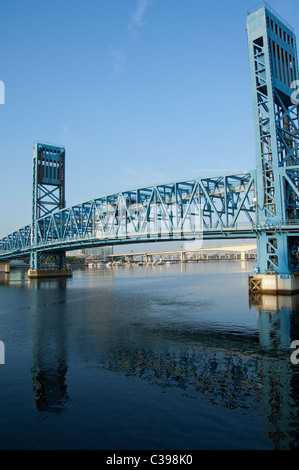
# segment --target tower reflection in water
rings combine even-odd
[[[266,421],[267,431],[276,449],[299,449],[299,423],[298,419],[299,395],[299,366],[292,364],[291,357],[292,352],[291,345],[294,340],[299,340],[299,295],[274,296],[270,295],[255,294],[250,296],[250,305],[254,307],[258,315],[260,340],[261,347],[264,354],[261,364],[260,374],[263,379],[263,400],[266,406]]]
[[[97,376],[96,369],[107,370],[129,377],[137,377],[144,382],[158,386],[171,394],[204,400],[240,413],[258,416],[262,421],[265,433],[275,449],[297,448],[299,437],[297,413],[299,402],[298,371],[290,359],[292,341],[299,338],[299,296],[281,296],[258,295],[250,297],[250,308],[258,317],[258,330],[239,333],[235,330],[230,330],[179,328],[168,323],[163,327],[145,323],[131,324],[129,318],[126,324],[110,321],[103,324],[103,317],[97,322],[85,323],[88,341],[79,344],[87,349],[81,351],[83,360],[95,366],[95,381]],[[36,291],[36,304],[45,304],[45,289],[51,294],[51,302],[45,310],[36,311],[34,318],[33,364],[32,369],[34,402],[37,410],[58,413],[65,412],[69,398],[66,380],[68,364],[68,354],[72,354],[71,350],[67,351],[66,290],[64,281],[31,283],[30,288]],[[93,310],[84,314],[85,321],[89,318],[97,319],[103,312]],[[113,300],[110,315],[113,319]],[[92,324],[93,331],[88,331]]]
[[[60,280],[51,282],[41,281],[30,282],[30,288],[36,291],[36,303],[37,307],[40,305],[44,306],[45,298],[45,289],[51,294],[51,303],[47,307],[47,311],[41,311],[37,308],[34,320],[35,324],[33,328],[34,333],[33,344],[33,364],[31,368],[33,384],[33,399],[35,406],[38,411],[45,411],[55,413],[60,413],[66,410],[68,398],[66,381],[67,365],[67,334],[65,320],[65,304],[66,280]]]

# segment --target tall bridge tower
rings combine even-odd
[[[291,291],[299,289],[299,261],[298,256],[299,234],[291,228],[299,218],[299,145],[297,88],[299,88],[298,64],[295,35],[292,28],[266,5],[247,16],[247,29],[254,124],[256,163],[256,210],[258,265],[256,274],[250,278],[249,286],[250,290],[275,291]]]
[[[65,208],[65,148],[41,143],[36,143],[33,148],[33,183],[32,206],[31,242],[33,249],[37,242],[40,228],[37,223],[37,219],[48,215],[55,211]],[[66,258],[64,250],[57,250],[50,252],[45,252],[32,249],[30,259],[30,269],[28,273],[28,278],[34,278],[52,275],[53,276],[68,274],[66,267]]]

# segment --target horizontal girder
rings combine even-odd
[[[226,237],[253,236],[254,218],[255,208],[253,203],[255,183],[253,170],[243,173],[201,178],[185,181],[181,181],[124,191],[90,200],[67,208],[55,211],[37,220],[37,231],[36,242],[32,244],[30,224],[0,240],[0,259],[17,257],[34,251],[49,251],[61,248],[68,250],[90,246],[121,243],[131,243],[162,240]]]
[[[249,238],[257,237],[261,231],[284,231],[290,233],[298,233],[299,220],[293,220],[286,223],[282,221],[276,226],[256,222],[255,181],[255,171],[249,171],[236,174],[208,177],[156,185],[148,187],[128,190],[97,198],[51,213],[37,220],[37,243],[32,244],[30,224],[16,231],[0,240],[0,259],[11,259],[28,255],[33,252],[53,252],[59,250],[72,250],[89,247],[155,241],[184,240],[198,239]],[[297,183],[292,175],[293,170],[297,176],[298,167],[288,167],[281,177],[298,193]]]

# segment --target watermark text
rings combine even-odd
[[[291,349],[295,349],[295,350],[291,355],[291,360],[292,364],[297,365],[299,362],[299,358],[297,357],[299,354],[299,340],[294,340],[291,344]],[[294,348],[298,348],[296,349]]]
[[[5,104],[5,86],[3,81],[1,79],[0,81],[0,104]]]
[[[291,95],[291,100],[292,104],[297,105],[299,104],[299,80],[294,80],[291,84],[290,88],[294,90],[292,94]]]
[[[3,341],[0,341],[0,364],[5,364],[5,346]]]

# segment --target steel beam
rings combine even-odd
[[[296,39],[293,29],[287,24],[266,5],[248,15],[247,28],[254,125],[256,157],[256,219],[258,227],[258,269],[260,275],[290,276],[299,272],[299,260],[294,258],[291,253],[297,245],[299,214],[299,159],[298,104],[294,104],[291,99],[293,82],[298,79],[298,66],[296,46]],[[278,229],[284,227],[283,231]]]
[[[35,143],[33,150],[33,184],[32,207],[31,244],[29,278],[33,272],[36,278],[40,270],[45,270],[49,263],[49,259],[45,265],[43,254],[37,249],[40,234],[39,219],[65,207],[65,148],[42,143]],[[64,270],[66,265],[65,252],[63,249],[53,253],[51,261],[56,270]]]

